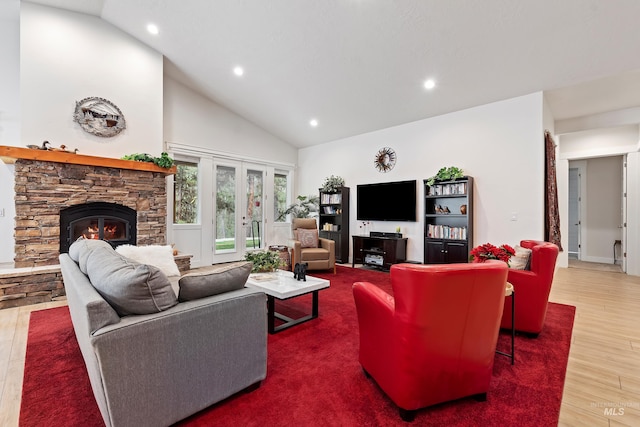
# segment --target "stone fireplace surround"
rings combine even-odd
[[[75,165],[19,159],[15,165],[15,202],[16,206],[15,231],[15,267],[36,267],[48,265],[57,265],[60,245],[60,210],[67,207],[94,202],[106,202],[119,204],[137,211],[137,245],[165,244],[166,226],[166,207],[167,201],[165,176],[161,173],[100,167],[101,166]]]
[[[28,149],[0,147],[0,154],[6,162],[5,148],[13,155],[17,152],[15,163],[15,248],[14,269],[0,270],[0,308],[19,306],[52,300],[65,294],[58,265],[60,242],[60,210],[66,207],[91,202],[102,202],[117,203],[137,211],[137,245],[166,244],[166,217],[167,211],[166,176],[175,170],[162,170],[152,165],[138,165],[134,162],[71,154],[62,157],[59,163],[58,157],[46,152],[33,154]],[[24,159],[20,153],[26,153],[26,156],[49,157],[54,160]],[[70,156],[74,156],[71,161],[84,164],[72,164],[65,161]],[[107,166],[95,165],[103,163]],[[112,163],[119,167],[111,167]]]

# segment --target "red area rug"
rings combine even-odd
[[[331,288],[320,292],[320,317],[268,337],[268,375],[260,388],[250,393],[240,393],[191,417],[180,424],[186,426],[382,426],[407,425],[400,420],[396,407],[371,380],[366,379],[358,363],[358,327],[351,286],[354,281],[370,281],[391,293],[389,274],[338,266],[338,274],[314,274],[331,280]],[[419,411],[413,425],[440,425],[455,426],[508,425],[547,426],[557,425],[571,337],[575,307],[550,303],[544,330],[537,339],[516,336],[516,363],[512,366],[508,358],[496,354],[493,378],[486,402],[478,402],[471,398],[443,404]],[[32,312],[29,329],[20,420],[20,426],[103,426],[73,331],[67,307]],[[280,310],[308,312],[311,299],[304,297],[284,302]],[[502,332],[498,345],[499,349],[509,351],[510,335]]]

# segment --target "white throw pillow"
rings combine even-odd
[[[523,270],[530,270],[530,258],[532,250],[527,248],[524,248],[520,246],[515,246],[515,255],[510,258],[509,265],[510,269]]]
[[[122,255],[139,263],[155,266],[159,269],[167,276],[180,276],[180,272],[173,256],[173,248],[169,245],[151,245],[145,246],[121,245],[116,248],[117,252]]]

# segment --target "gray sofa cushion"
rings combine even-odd
[[[87,239],[80,237],[69,247],[69,255],[79,266],[81,271],[85,274],[87,274],[86,263],[88,255],[95,249],[101,247],[112,249],[112,246],[107,242],[103,240]]]
[[[117,253],[111,248],[99,247],[92,250],[87,257],[87,273],[93,286],[120,316],[135,314],[148,314],[163,311],[177,304],[177,298],[166,275],[158,268],[133,261]]]
[[[189,273],[181,277],[179,281],[179,302],[188,301],[223,293],[243,288],[251,271],[252,266],[252,262],[240,262],[224,265],[214,269],[209,269],[202,272]]]

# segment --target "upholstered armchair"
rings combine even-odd
[[[319,238],[317,224],[315,218],[293,218],[292,223],[292,241],[293,253],[292,266],[296,263],[308,263],[307,270],[326,270],[333,269],[334,275],[336,271],[335,264],[335,242],[329,239]]]
[[[505,295],[507,264],[498,260],[482,263],[448,264],[431,265],[397,264],[392,266],[390,272],[393,297],[373,284],[365,282],[354,282],[353,291],[357,311],[360,338],[359,361],[366,374],[374,379],[380,387],[400,409],[400,415],[405,422],[412,420],[417,409],[469,396],[485,401],[491,378]]]
[[[554,275],[556,262],[559,250],[557,245],[548,242],[532,240],[522,240],[519,246],[531,250],[529,266],[530,270],[521,270],[509,269],[507,281],[513,284],[516,296],[515,305],[515,330],[536,336],[542,331],[547,309],[549,295]],[[505,302],[501,328],[511,328],[512,320],[510,302]]]

